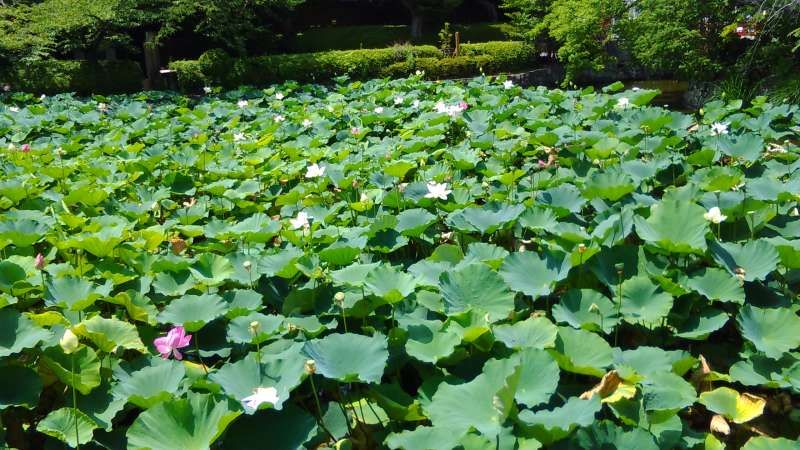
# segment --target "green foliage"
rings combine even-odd
[[[707,424],[718,414],[730,423],[729,448],[792,448],[797,412],[790,399],[800,388],[800,317],[796,306],[800,262],[799,177],[800,105],[711,101],[696,115],[650,106],[655,90],[625,90],[621,84],[579,91],[522,88],[501,77],[430,83],[414,76],[395,80],[334,80],[330,85],[289,83],[189,96],[159,92],[87,98],[9,93],[0,95],[0,402],[3,419],[0,447],[166,449],[247,449],[255,438],[271,448],[431,449],[720,448]],[[492,43],[466,47],[467,59],[526,52],[524,44]],[[205,56],[212,75],[223,81],[242,61],[219,53]],[[415,60],[443,60],[432,46]],[[380,52],[371,65],[403,57]],[[344,54],[357,72],[358,55]],[[771,437],[754,436],[764,426]]]
[[[73,92],[84,95],[96,93],[117,93],[134,92],[140,90],[143,77],[143,73],[138,63],[133,61],[74,61],[45,59],[9,66],[4,70],[0,69],[0,81],[8,83],[16,90],[27,92],[43,93],[50,94],[64,92]]]
[[[480,74],[522,70],[530,66],[534,53],[532,48],[523,43],[512,42],[490,42],[474,44],[462,44],[461,51],[462,57],[442,58],[440,51],[433,46],[398,46],[394,48],[321,52],[317,53],[276,55],[248,58],[233,58],[219,50],[206,52],[197,61],[175,61],[169,67],[176,71],[180,86],[185,89],[196,89],[209,84],[230,87],[242,85],[262,85],[287,79],[301,81],[327,81],[344,74],[355,80],[378,76],[401,77],[408,76],[418,70],[425,72],[425,77],[431,79],[464,78]]]

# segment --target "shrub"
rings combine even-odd
[[[98,93],[109,93],[132,92],[140,90],[142,85],[143,73],[137,62],[126,60],[103,61],[65,60],[46,59],[12,66],[0,73],[0,81],[11,84],[14,89],[28,92],[43,93],[73,92],[83,95]]]
[[[219,50],[213,50],[205,53],[197,61],[175,61],[169,67],[176,71],[179,85],[183,90],[195,90],[207,84],[234,87],[241,85],[261,85],[289,80],[323,82],[341,75],[347,75],[357,80],[382,76],[405,77],[417,70],[424,70],[428,78],[460,78],[478,75],[482,72],[493,73],[521,70],[530,67],[534,57],[533,48],[523,43],[498,41],[476,44],[465,44],[461,46],[462,56],[454,58],[443,58],[439,50],[432,46],[396,46],[391,48],[276,55],[245,58],[234,58]]]

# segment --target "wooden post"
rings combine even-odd
[[[160,86],[159,63],[158,50],[155,41],[155,32],[151,31],[147,31],[145,35],[145,40],[143,46],[145,62],[145,71],[147,79],[145,81],[145,89],[154,89]]]
[[[460,32],[456,30],[455,35],[455,41],[454,56],[459,56],[460,52]]]

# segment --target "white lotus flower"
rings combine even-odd
[[[40,99],[42,101],[43,101],[48,97],[44,94],[41,94]]]
[[[311,126],[313,122],[309,119],[304,119],[302,123],[302,126],[305,128],[307,128]]]
[[[209,86],[205,86],[203,89],[204,93],[208,94],[212,93],[213,89]]]
[[[249,103],[248,102],[247,100],[240,100],[237,102],[237,106],[240,108],[244,108],[247,107]]]
[[[307,213],[300,211],[295,218],[291,218],[289,219],[292,229],[309,228],[309,218]]]
[[[98,102],[97,109],[100,111],[104,112],[108,110],[108,106],[106,103],[102,102],[100,102],[99,104]]]
[[[13,113],[19,112],[19,108],[15,106],[12,106],[8,108],[10,112],[14,112]]]
[[[626,97],[622,97],[618,99],[616,106],[618,108],[627,108],[630,104],[630,100]]]
[[[242,404],[246,407],[255,410],[263,403],[269,403],[274,406],[278,401],[278,395],[277,390],[273,387],[259,387],[253,390],[253,394],[242,399]]]
[[[280,100],[284,99],[284,94],[280,92],[279,92],[275,94],[275,98],[278,100]]]
[[[244,133],[235,133],[233,136],[233,140],[236,142],[241,141],[245,139],[245,137]]]
[[[425,198],[437,199],[446,200],[448,196],[452,191],[452,190],[447,189],[447,184],[445,183],[427,182],[427,188],[428,192],[425,194]]]
[[[402,96],[398,96],[394,98],[394,103],[395,105],[399,105],[403,103],[404,99]]]
[[[418,69],[418,70],[415,71],[415,75],[418,76],[422,76],[424,73],[424,71]]]
[[[708,210],[708,212],[704,214],[704,218],[709,221],[713,223],[718,224],[726,220],[727,216],[723,215],[719,207],[713,207]]]
[[[711,134],[716,136],[717,135],[721,135],[728,134],[728,124],[724,123],[716,122],[711,125]]]
[[[384,108],[379,106],[374,108],[374,112],[377,114],[382,114],[384,112]]]
[[[285,121],[285,117],[282,115],[278,114],[274,116],[274,120],[276,123],[280,123],[284,121]]]
[[[507,80],[503,82],[503,85],[504,89],[511,89],[514,85],[513,81],[511,80]]]
[[[314,178],[323,176],[325,172],[325,167],[319,165],[315,163],[308,166],[306,171],[305,178]]]
[[[412,102],[412,107],[416,109],[417,108],[418,108],[420,104],[420,100],[416,99]]]
[[[445,113],[449,112],[447,107],[443,101],[438,101],[434,106],[437,112],[440,113]]]

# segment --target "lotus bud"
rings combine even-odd
[[[45,269],[44,268],[46,264],[46,261],[43,255],[44,254],[38,253],[35,258],[35,262],[34,264],[36,269],[39,270]]]
[[[252,266],[252,262],[248,260],[247,260],[242,263],[244,270],[250,271]]]
[[[795,207],[790,211],[789,215],[793,217],[797,217],[800,216],[800,212],[797,207]]]
[[[581,243],[578,246],[578,252],[582,254],[586,252],[587,248],[585,244]]]
[[[596,303],[592,303],[589,308],[589,312],[595,313],[599,313],[601,311]]]
[[[354,179],[351,184],[351,185],[353,188],[357,188],[359,187],[359,183],[358,181]]]
[[[289,181],[288,178],[281,178],[279,181],[281,185],[286,185],[288,182]]]
[[[729,425],[723,416],[716,414],[711,419],[710,423],[709,428],[711,432],[721,434],[726,436],[730,434],[731,430]]]
[[[491,322],[489,313],[487,311],[484,316],[483,318],[486,323],[490,323]]]
[[[743,284],[745,280],[746,270],[740,267],[737,267],[734,272],[736,276],[739,280],[740,284]]]
[[[67,329],[62,337],[59,342],[59,346],[60,345],[65,354],[70,354],[74,352],[78,349],[79,345],[79,341],[77,336],[73,333],[71,329]]]
[[[312,375],[316,373],[316,364],[315,360],[311,359],[308,359],[305,363],[305,371],[308,375]]]
[[[489,187],[489,183],[485,181],[481,183],[483,184],[482,185],[483,189],[488,189]]]
[[[30,145],[26,143],[21,146],[20,151],[24,153],[29,153],[31,150]]]
[[[518,251],[521,252],[525,252],[527,249],[525,245],[523,244],[519,246]]]
[[[252,321],[249,325],[249,330],[252,335],[258,335],[261,329],[261,325],[260,322],[256,321]]]
[[[295,324],[291,323],[289,323],[287,327],[287,331],[290,333],[298,331],[300,329]]]
[[[425,167],[426,165],[427,164],[425,159],[424,158],[420,158],[419,162],[419,166],[421,167]]]
[[[345,299],[345,295],[343,292],[339,291],[340,292],[336,292],[334,296],[334,300],[336,303],[336,304],[341,306],[343,303]]]
[[[624,263],[616,263],[614,266],[617,273],[617,274],[621,276],[624,270]]]

